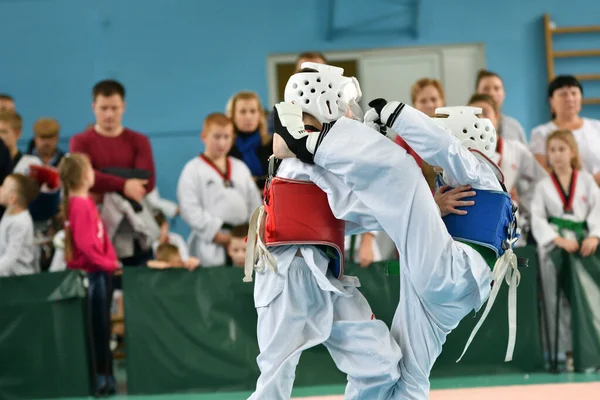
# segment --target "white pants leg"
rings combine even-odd
[[[390,399],[397,383],[400,378],[400,370],[399,363],[402,355],[399,347],[390,334],[388,327],[383,321],[375,319],[366,298],[354,287],[352,297],[337,296],[334,300],[334,321],[330,336],[324,344],[327,348],[338,368],[348,375],[348,382],[345,393],[345,399],[362,400],[381,400]]]
[[[327,347],[338,368],[349,376],[345,399],[388,399],[400,376],[398,363],[401,357],[399,346],[393,340],[385,323],[372,319],[372,312],[365,298],[354,288],[352,297],[345,297],[321,289],[303,258],[295,257],[290,266],[283,290],[271,303],[264,307],[258,307],[258,339],[260,351],[257,361],[261,372],[255,392],[250,396],[251,400],[266,399],[280,400],[290,399],[296,368],[302,351],[322,343]]]
[[[480,308],[490,292],[491,274],[490,268],[479,254],[470,248],[454,241],[448,233],[429,189],[414,159],[401,148],[382,135],[355,121],[342,118],[331,128],[315,155],[315,163],[338,176],[344,181],[371,212],[396,245],[400,255],[401,283],[400,303],[392,327],[392,334],[400,345],[403,355],[401,363],[402,375],[396,393],[397,398],[408,399],[426,399],[429,391],[429,375],[431,367],[438,356],[447,335],[471,310]]]

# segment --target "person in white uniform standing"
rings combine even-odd
[[[379,99],[365,116],[365,124],[343,117],[319,124],[317,132],[306,131],[302,121],[303,103],[280,103],[275,106],[275,120],[274,153],[279,158],[297,158],[308,164],[315,164],[337,176],[340,181],[337,185],[323,189],[337,218],[336,204],[348,204],[348,193],[353,193],[367,209],[362,211],[374,218],[383,230],[394,240],[400,255],[401,290],[400,300],[391,331],[402,351],[400,363],[401,375],[392,398],[405,399],[427,399],[429,391],[429,374],[447,336],[472,309],[478,310],[489,297],[488,305],[479,323],[485,319],[504,278],[510,282],[511,299],[515,300],[519,275],[512,247],[517,238],[513,205],[494,172],[497,168],[489,159],[495,148],[495,132],[489,121],[475,117],[481,110],[461,107],[439,109],[438,113],[448,113],[448,118],[436,122],[413,108],[397,102],[389,103]],[[417,164],[404,150],[370,127],[377,128],[382,125],[394,129],[427,163],[444,168],[445,182],[451,185],[470,184],[477,193],[477,201],[465,216],[450,216],[443,220]],[[344,101],[324,97],[316,99],[321,108],[335,115],[349,110]],[[510,360],[514,346],[516,307],[509,309],[511,335],[506,360]],[[487,237],[480,226],[485,226],[500,234],[502,239]],[[453,240],[452,235],[463,237],[463,243]],[[469,218],[477,218],[478,224],[469,223]],[[491,280],[497,282],[491,291]],[[305,87],[296,88],[305,94]],[[450,132],[462,138],[453,137]]]
[[[188,241],[189,255],[200,259],[202,267],[225,266],[226,256],[226,246],[229,241],[231,227],[249,222],[253,210],[261,205],[260,195],[248,168],[242,161],[227,155],[233,143],[233,124],[224,114],[214,113],[205,119],[201,136],[205,144],[205,152],[187,163],[180,175],[177,188],[177,195],[183,220],[192,228]]]

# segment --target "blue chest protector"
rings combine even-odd
[[[497,257],[502,256],[507,249],[511,248],[511,240],[519,237],[515,213],[517,209],[507,192],[488,190],[472,190],[476,192],[475,198],[463,198],[464,201],[473,200],[476,204],[466,207],[457,207],[457,209],[468,211],[466,215],[450,214],[442,218],[448,231],[455,240],[482,246],[494,251]],[[441,183],[438,179],[437,184]]]

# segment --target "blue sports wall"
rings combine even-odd
[[[487,66],[504,77],[507,96],[504,111],[520,120],[527,131],[549,118],[545,94],[547,78],[542,18],[547,11],[558,26],[599,24],[600,1],[588,0],[566,3],[562,0],[514,0],[492,1],[470,0],[421,0],[417,25],[420,33],[417,38],[390,30],[412,23],[410,14],[378,24],[373,23],[378,17],[393,14],[404,1],[376,0],[339,0],[334,22],[338,26],[351,26],[367,20],[373,32],[340,36],[331,41],[325,39],[327,20],[324,10],[327,0],[226,0],[212,1],[188,0],[0,0],[2,50],[0,54],[0,91],[12,94],[24,119],[23,146],[31,136],[31,126],[37,117],[46,115],[56,117],[63,125],[62,136],[65,141],[92,121],[90,89],[97,80],[110,77],[121,80],[127,87],[126,125],[151,136],[158,173],[158,186],[165,197],[174,199],[178,175],[186,161],[200,152],[202,147],[198,134],[204,115],[214,111],[223,111],[227,100],[234,92],[245,89],[257,91],[263,100],[267,100],[267,55],[317,49],[323,52],[372,48],[481,42],[486,46]],[[557,73],[591,73],[600,71],[600,58],[557,60]],[[600,48],[600,33],[557,38],[557,49]],[[585,83],[586,94],[600,98],[600,83]],[[600,118],[600,106],[585,106],[584,116]]]

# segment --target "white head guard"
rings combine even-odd
[[[433,118],[433,120],[442,126],[450,130],[451,133],[458,138],[463,146],[469,149],[477,150],[490,159],[493,159],[496,149],[496,145],[497,141],[495,128],[490,120],[486,118],[480,118],[476,116],[482,112],[481,108],[465,106],[456,106],[454,107],[443,107],[435,110],[436,114],[443,115],[447,115],[447,118]]]
[[[361,98],[362,94],[357,78],[343,76],[344,69],[323,64],[308,62],[302,63],[302,68],[311,68],[318,72],[303,72],[292,75],[285,86],[284,101],[295,103],[301,107],[302,111],[315,117],[319,122],[324,123],[334,121],[345,115],[349,107],[355,118],[362,120],[363,114],[358,104]]]

